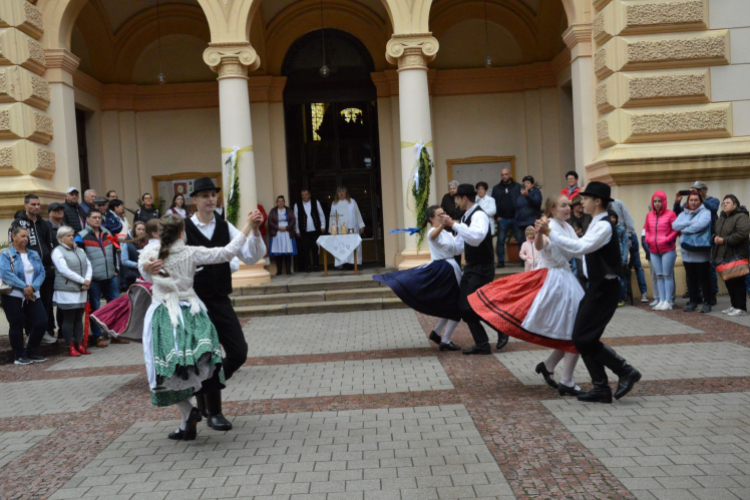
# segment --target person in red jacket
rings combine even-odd
[[[650,262],[656,273],[658,294],[661,300],[653,309],[657,311],[667,311],[673,308],[672,298],[674,294],[674,269],[676,258],[676,240],[679,233],[672,228],[672,224],[676,219],[676,214],[667,208],[667,197],[664,191],[656,191],[652,197],[652,210],[647,216],[645,226],[645,241],[649,248],[650,256]]]
[[[559,194],[565,196],[569,199],[568,200],[572,201],[575,197],[579,195],[581,190],[580,186],[578,185],[579,177],[576,171],[570,171],[566,173],[566,179],[567,187],[562,189]]]

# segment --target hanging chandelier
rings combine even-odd
[[[485,42],[486,48],[485,67],[487,68],[491,68],[493,64],[493,61],[490,55],[488,28],[487,4],[487,0],[484,0],[484,13],[485,35]]]
[[[157,81],[159,85],[163,85],[167,83],[166,78],[163,72],[162,46],[161,41],[160,13],[160,5],[159,0],[156,0],[157,16],[157,36],[159,64],[159,72],[157,76]]]
[[[321,20],[321,29],[322,43],[323,59],[323,63],[319,71],[320,75],[325,78],[330,75],[330,70],[326,64],[325,36],[325,29],[323,13],[323,0],[321,0],[321,6],[320,10]]]

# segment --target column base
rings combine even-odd
[[[431,259],[429,248],[423,248],[419,250],[413,249],[404,249],[397,257],[397,261],[400,256],[401,261],[398,266],[398,270],[404,270],[416,267],[429,263]]]
[[[232,279],[233,287],[236,289],[243,287],[264,285],[271,282],[271,276],[268,270],[265,269],[266,261],[262,259],[252,266],[248,266],[242,262],[240,265],[240,269],[232,275]]]

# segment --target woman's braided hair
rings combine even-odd
[[[165,215],[161,220],[161,224],[159,232],[161,248],[157,259],[164,260],[169,256],[169,249],[180,237],[184,229],[184,221],[181,216],[174,214]]]

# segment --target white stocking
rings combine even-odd
[[[561,350],[554,350],[549,356],[547,360],[545,361],[545,365],[547,369],[550,373],[553,373],[556,367],[563,358],[565,353]]]
[[[439,333],[445,326],[449,320],[441,318],[433,330],[437,333]]]
[[[187,422],[191,412],[193,408],[193,406],[190,401],[190,399],[186,399],[176,404],[179,409],[181,413],[182,417],[181,423],[179,429],[184,431],[187,430]]]
[[[564,364],[561,378],[560,382],[565,385],[569,387],[575,386],[579,391],[581,389],[575,385],[573,378],[574,371],[580,355],[568,352],[564,352]]]
[[[448,323],[443,333],[441,343],[448,344],[450,343],[453,334],[459,322],[451,320],[444,320]]]

